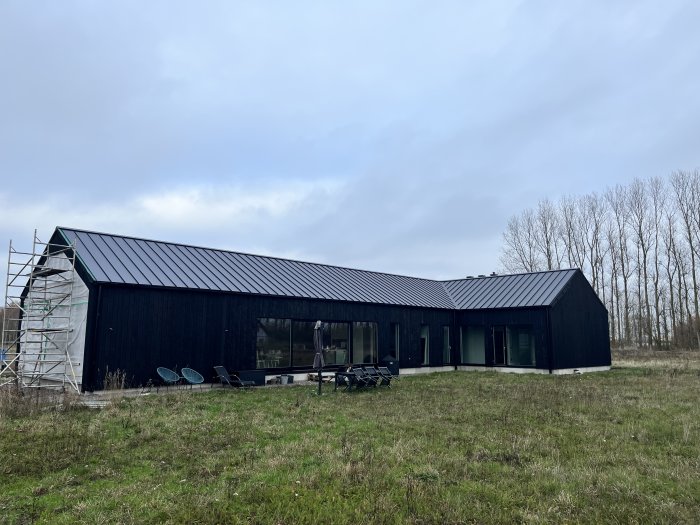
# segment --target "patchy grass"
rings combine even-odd
[[[249,391],[218,390],[120,399],[100,412],[71,405],[63,409],[0,412],[0,522],[13,523],[427,523],[696,522],[700,512],[700,374],[696,368],[670,366],[617,368],[607,373],[571,376],[510,375],[487,372],[455,372],[403,378],[393,388],[335,394],[328,385],[319,399],[313,386],[256,389]]]
[[[615,350],[613,353],[613,365],[617,367],[668,368],[680,368],[700,370],[700,352],[696,351],[680,350],[647,350],[628,349],[626,350]]]

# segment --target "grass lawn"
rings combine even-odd
[[[322,397],[314,396],[315,387],[297,386],[236,391],[215,389],[201,393],[184,392],[119,400],[102,410],[74,407],[58,410],[11,404],[7,394],[0,403],[0,523],[388,523],[565,523],[697,523],[700,518],[700,368],[692,358],[635,364],[631,357],[610,372],[575,376],[518,375],[487,372],[456,372],[406,377],[392,387],[345,393],[326,386]]]

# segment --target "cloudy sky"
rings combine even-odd
[[[58,225],[434,278],[454,278],[498,270],[502,231],[509,217],[545,198],[584,194],[634,179],[700,167],[700,3],[695,0],[638,1],[432,1],[304,2],[52,1],[0,0],[0,267],[4,278],[8,241],[29,249],[35,227],[45,240]]]

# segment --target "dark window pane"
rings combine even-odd
[[[372,363],[377,361],[377,324],[372,322],[353,322],[353,334],[352,341],[353,345],[352,354],[352,363]]]
[[[257,321],[257,368],[267,368],[286,367],[290,366],[290,319],[282,319],[259,318]]]
[[[461,354],[461,362],[464,364],[485,364],[485,333],[483,327],[461,327],[461,346],[460,350]]]
[[[429,363],[430,350],[429,345],[430,338],[428,325],[421,325],[420,340],[420,350],[422,353],[422,365],[428,365]]]
[[[400,341],[400,325],[397,323],[391,323],[391,332],[392,336],[389,350],[391,355],[397,360],[399,359]]]
[[[315,322],[301,321],[293,321],[292,326],[292,366],[299,366],[312,367],[315,353],[314,342],[314,330]]]
[[[451,354],[450,333],[450,326],[443,326],[443,364],[446,365],[451,363]]]
[[[325,351],[324,356],[326,364],[331,365],[348,363],[349,353],[349,323],[324,323],[324,327],[323,342]]]
[[[508,343],[508,365],[515,366],[535,366],[535,345],[531,327],[508,327],[509,340]]]

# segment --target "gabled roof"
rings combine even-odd
[[[465,310],[547,306],[551,304],[578,270],[562,270],[510,275],[502,275],[446,281],[443,283],[457,309]]]
[[[59,227],[56,232],[68,243],[76,243],[77,258],[93,282],[218,291],[273,296],[307,298],[446,309],[476,309],[545,306],[551,303],[578,270],[568,270],[445,281],[432,280],[228,251]]]

